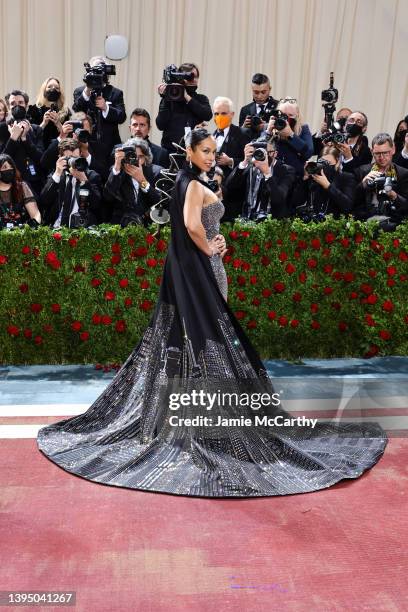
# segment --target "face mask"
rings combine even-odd
[[[9,169],[7,170],[1,170],[0,173],[0,180],[4,183],[5,183],[9,184],[13,182],[15,178],[15,170],[13,169]]]
[[[18,106],[14,106],[11,110],[11,113],[13,117],[16,121],[20,121],[26,118],[26,109],[20,105],[16,105]]]
[[[327,179],[331,182],[335,175],[336,170],[335,165],[329,164],[326,159],[321,158],[317,160],[324,165],[323,172]]]
[[[400,143],[404,141],[405,139],[406,134],[408,131],[408,130],[402,130],[398,132],[395,140]]]
[[[51,102],[55,102],[59,99],[61,94],[60,93],[58,90],[54,89],[52,89],[45,91],[45,95],[44,93],[46,99]]]
[[[288,118],[288,123],[292,130],[293,130],[296,125],[297,121],[296,118]]]
[[[192,95],[197,90],[197,86],[185,86],[186,91],[188,95]]]
[[[362,134],[362,128],[360,125],[356,124],[349,124],[346,126],[346,130],[347,132],[350,137],[354,137],[358,136]]]
[[[226,115],[217,115],[214,119],[218,129],[224,129],[228,127],[231,123],[231,117]]]

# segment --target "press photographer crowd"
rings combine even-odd
[[[224,221],[261,222],[269,216],[279,219],[297,216],[306,222],[319,222],[327,216],[351,215],[361,221],[375,220],[384,231],[391,231],[408,216],[408,115],[398,121],[394,135],[378,132],[369,144],[366,134],[369,119],[363,111],[349,108],[336,109],[338,94],[331,72],[329,87],[321,93],[324,120],[314,135],[304,120],[297,100],[292,97],[274,98],[267,74],[253,74],[250,86],[253,100],[240,109],[238,124],[234,123],[235,115],[233,102],[228,97],[216,97],[212,105],[205,95],[198,93],[199,69],[194,63],[166,66],[158,91],[160,102],[155,122],[162,134],[161,145],[150,142],[151,116],[147,109],[136,107],[130,113],[128,141],[121,142],[118,126],[127,120],[123,92],[110,83],[116,67],[98,55],[85,64],[84,84],[74,90],[72,108],[67,105],[62,84],[58,78],[50,77],[41,84],[35,104],[31,104],[27,92],[13,88],[0,102],[0,227],[10,229],[23,225],[80,228],[106,223],[126,225],[168,221],[166,202],[177,170],[185,163],[184,138],[188,131],[214,120],[217,129],[211,131],[217,146],[213,167],[203,178],[222,199],[225,207]]]

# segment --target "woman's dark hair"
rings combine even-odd
[[[408,128],[408,121],[407,123],[408,116],[404,117],[406,118],[400,120],[397,125],[394,136],[393,140],[396,147],[397,147],[397,145],[401,144],[399,141],[399,129],[402,123],[405,123],[407,126]],[[400,149],[403,147],[399,147]]]
[[[15,172],[15,178],[12,184],[11,189],[12,201],[15,203],[22,203],[24,195],[23,190],[21,175],[15,164],[14,160],[9,155],[5,154],[0,154],[0,172],[3,165],[7,162],[11,165]]]
[[[190,146],[192,149],[194,151],[198,144],[204,140],[212,135],[206,128],[197,128],[188,133],[185,138],[185,142],[186,146]]]

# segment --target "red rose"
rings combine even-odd
[[[375,326],[376,324],[376,323],[371,314],[366,314],[365,317],[365,321],[368,326]]]
[[[29,287],[27,283],[23,283],[19,286],[19,290],[23,293],[27,293],[29,289]]]
[[[325,242],[328,244],[330,244],[334,242],[335,240],[335,235],[332,233],[328,232],[325,237]]]
[[[139,267],[137,267],[135,271],[136,276],[143,276],[145,274],[145,270],[143,268]]]
[[[276,317],[276,312],[274,311],[269,311],[267,314],[267,315],[270,320],[274,320]]]
[[[160,285],[162,280],[162,276],[157,276],[156,279],[156,284],[159,285]]]
[[[408,324],[408,315],[405,315],[404,320],[404,322]]]
[[[115,329],[118,333],[122,333],[126,331],[126,324],[124,320],[118,320],[115,325]]]
[[[61,233],[57,232],[56,232],[54,233],[53,234],[53,238],[58,241],[59,241],[63,238],[62,237]]]
[[[112,318],[108,315],[103,315],[101,318],[101,323],[106,326],[111,324],[112,322]]]
[[[396,281],[395,280],[390,278],[390,279],[387,280],[387,286],[391,287],[395,285],[396,283]]]
[[[272,243],[271,241],[267,241],[264,246],[266,250],[268,250],[272,247]]]
[[[320,323],[318,321],[314,320],[313,320],[311,324],[312,329],[319,329],[320,327]]]
[[[97,253],[93,255],[92,258],[94,262],[99,263],[102,259],[102,255],[99,253]]]
[[[260,299],[255,297],[255,299],[254,297],[251,303],[255,306],[259,306],[261,302]]]
[[[112,291],[105,291],[104,296],[107,301],[111,301],[115,299],[115,293]]]
[[[30,253],[31,251],[30,247],[28,246],[24,246],[22,249],[22,254],[26,255]]]
[[[113,253],[120,253],[121,251],[121,247],[119,243],[113,243],[111,247],[112,254]]]
[[[125,288],[128,287],[129,283],[129,280],[126,278],[124,278],[119,280],[119,285],[121,288]]]
[[[235,315],[236,319],[240,320],[244,318],[246,316],[246,312],[241,310],[237,311],[236,310]]]
[[[375,278],[377,274],[377,271],[372,269],[370,269],[369,271],[368,269],[368,274],[371,278]]]
[[[82,327],[82,323],[80,321],[76,320],[72,322],[71,327],[73,331],[78,332]]]
[[[267,266],[271,263],[271,262],[270,258],[266,256],[262,256],[261,259],[261,264],[266,267]]]
[[[278,257],[281,262],[285,262],[288,258],[288,257],[287,253],[282,251],[279,255]]]
[[[229,255],[225,255],[223,259],[224,264],[226,264],[230,263],[231,260],[231,256]]]
[[[0,265],[4,265],[7,264],[8,260],[7,256],[3,255],[0,255]]]
[[[246,280],[244,276],[240,275],[237,277],[237,281],[238,285],[243,286],[246,284]]]
[[[383,255],[383,259],[386,261],[390,260],[392,257],[392,253],[388,252],[385,252]]]
[[[389,276],[393,276],[397,274],[397,268],[394,266],[388,266],[386,269],[387,273]]]
[[[157,265],[157,260],[153,258],[149,258],[148,260],[147,258],[146,264],[150,267],[156,267]]]
[[[147,244],[150,245],[154,243],[155,241],[154,235],[148,234],[145,239]]]
[[[254,320],[251,320],[247,322],[247,327],[248,329],[252,329],[256,328],[257,324],[258,323]]]
[[[330,249],[328,248],[324,248],[322,251],[322,255],[325,257],[329,257],[331,253]]]
[[[267,288],[264,288],[262,291],[262,296],[266,298],[270,297],[272,294],[272,293],[271,289]]]
[[[294,252],[294,256],[297,260],[298,259],[301,257],[300,251],[296,250]]]
[[[243,270],[247,272],[251,268],[251,264],[250,264],[247,262],[243,262],[241,266]]]
[[[102,284],[102,281],[100,279],[96,278],[92,278],[90,282],[93,287],[96,287]]]
[[[378,299],[376,295],[374,294],[370,294],[367,298],[367,303],[371,304],[372,305],[376,303]]]
[[[350,240],[347,238],[342,238],[340,241],[341,245],[345,248],[348,248],[350,244]]]
[[[358,244],[362,242],[363,240],[363,235],[359,233],[357,235],[356,233],[354,240],[356,244]]]
[[[294,328],[298,327],[299,323],[299,320],[295,319],[293,319],[292,321],[291,319],[290,325],[293,329]]]
[[[35,344],[40,345],[43,343],[43,339],[41,335],[36,335],[34,338],[34,340]]]
[[[319,308],[318,304],[314,303],[313,302],[310,306],[310,309],[312,313],[317,313],[319,309]]]
[[[340,310],[341,308],[341,304],[338,302],[332,302],[331,305],[332,308],[336,310]]]
[[[25,338],[30,339],[32,338],[32,330],[28,328],[26,328],[23,333]]]
[[[335,280],[340,281],[345,276],[339,271],[335,271],[332,276]]]
[[[255,276],[250,276],[249,282],[253,285],[257,284],[257,277]]]
[[[116,254],[111,257],[111,261],[112,265],[116,265],[120,263],[121,261],[121,256],[120,254]]]
[[[144,300],[144,301],[140,303],[140,309],[147,312],[148,311],[152,308],[153,305],[151,301],[147,300]]]
[[[402,251],[399,254],[399,259],[402,261],[407,261],[408,259],[408,254],[406,252]]]
[[[350,299],[357,299],[358,297],[358,293],[356,292],[351,292],[350,295]]]
[[[94,313],[92,316],[92,322],[94,325],[98,325],[102,322],[102,318],[100,314]]]
[[[305,283],[305,282],[307,278],[307,276],[305,272],[301,272],[299,275],[299,280],[301,283]]]
[[[148,250],[146,247],[142,246],[140,247],[138,247],[134,252],[135,256],[140,257],[147,255],[148,251]]]
[[[238,238],[238,232],[234,231],[230,231],[229,233],[229,237],[233,240],[237,240]]]
[[[51,333],[53,332],[53,328],[52,325],[48,324],[45,324],[43,327],[43,331],[46,333]]]
[[[307,248],[307,244],[306,242],[302,240],[298,240],[297,245],[298,248],[301,249],[305,249]]]
[[[116,270],[113,268],[110,267],[106,269],[107,273],[111,276],[115,276],[116,274]]]
[[[297,233],[295,232],[291,232],[290,235],[290,241],[292,242],[296,241],[297,237]]]
[[[78,273],[81,272],[83,272],[82,273],[86,271],[84,266],[78,264],[74,266],[74,272]]]
[[[140,284],[141,289],[148,289],[150,285],[149,281],[145,279],[141,281]]]
[[[345,272],[343,276],[343,278],[345,282],[352,282],[355,278],[355,274],[351,272]]]
[[[167,245],[165,241],[161,239],[157,242],[156,248],[159,252],[163,252],[166,251],[167,247]]]
[[[323,291],[325,295],[329,295],[333,292],[333,288],[329,286],[325,287]]]
[[[13,325],[9,325],[7,328],[7,332],[10,336],[15,337],[19,336],[20,330],[17,326]]]
[[[242,230],[240,233],[242,237],[247,238],[250,236],[250,232],[246,231],[247,230]]]
[[[374,345],[371,345],[369,350],[365,355],[365,357],[369,358],[373,357],[378,354],[379,350],[379,348],[377,345],[373,344]]]
[[[41,312],[43,308],[42,304],[38,303],[32,303],[30,306],[30,308],[31,312],[36,313],[37,313]]]
[[[326,264],[323,269],[326,274],[331,274],[331,273],[333,270],[333,266],[330,264]]]
[[[40,254],[40,250],[38,248],[34,248],[32,251],[33,256],[37,258]]]
[[[367,284],[361,284],[360,287],[361,291],[367,295],[370,295],[373,291],[373,289],[371,285]]]
[[[401,274],[399,277],[400,281],[404,282],[405,281],[408,279],[408,275]]]
[[[284,292],[285,288],[285,284],[281,282],[277,282],[274,284],[274,288],[275,292],[280,293]]]
[[[128,297],[126,297],[124,301],[125,308],[126,307],[131,307],[133,302],[132,298]]]
[[[389,340],[391,337],[391,333],[387,330],[380,330],[378,333],[379,337],[384,340]]]
[[[311,258],[307,260],[307,264],[310,269],[316,268],[317,266],[317,261],[315,259]]]
[[[339,331],[344,332],[348,329],[348,325],[343,321],[340,321],[338,325],[338,327]]]
[[[391,300],[387,300],[383,302],[382,306],[383,310],[387,312],[391,312],[394,308],[393,302]]]
[[[77,246],[78,240],[79,239],[72,237],[74,238],[70,238],[68,242],[71,247],[74,248]]]
[[[400,240],[398,239],[393,239],[393,245],[396,249],[397,248],[400,246]]]
[[[297,292],[295,292],[292,296],[292,300],[296,302],[300,302],[302,298],[302,297],[301,293]]]
[[[288,324],[288,320],[286,316],[280,316],[278,320],[279,325],[282,326],[286,326]]]
[[[318,250],[320,249],[321,245],[320,239],[319,238],[315,238],[311,240],[311,245],[313,249]]]
[[[58,258],[56,253],[53,251],[49,251],[46,255],[44,259],[46,264],[48,265],[54,269],[58,269],[61,267],[61,263]]]
[[[84,342],[89,340],[90,335],[89,332],[85,331],[84,331],[80,333],[80,340]]]
[[[246,298],[246,294],[242,291],[238,291],[236,294],[237,298],[241,301],[244,301]]]
[[[237,269],[241,267],[242,261],[243,260],[238,259],[234,259],[233,261],[233,265],[234,269]]]
[[[257,244],[256,244],[254,245],[253,245],[251,250],[252,254],[257,254],[259,252],[260,248],[261,247]]]
[[[56,314],[60,313],[61,309],[61,307],[59,303],[54,303],[52,304],[51,305],[51,309],[54,314]]]
[[[134,246],[135,242],[135,239],[131,237],[129,237],[127,242],[129,246]]]
[[[296,267],[291,263],[288,263],[285,268],[285,271],[289,274],[291,274],[295,272],[296,271]]]

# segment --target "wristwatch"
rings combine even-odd
[[[140,184],[140,186],[143,191],[147,191],[150,186],[149,182],[145,179],[143,179]]]

